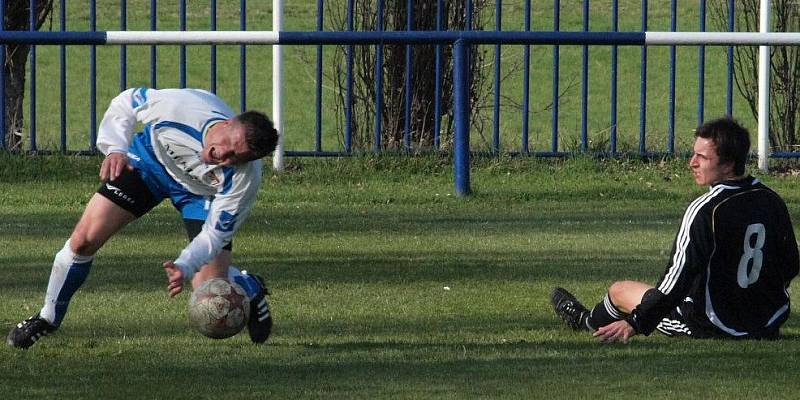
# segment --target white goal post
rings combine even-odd
[[[284,168],[284,137],[285,133],[283,127],[283,110],[282,105],[283,101],[282,52],[281,45],[273,45],[273,79],[272,92],[273,110],[272,115],[274,126],[279,133],[277,145],[273,153],[273,169],[281,172]],[[283,0],[273,0],[273,31],[278,32],[282,31],[283,21]]]

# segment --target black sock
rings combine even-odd
[[[626,318],[628,314],[621,311],[612,303],[608,294],[606,294],[601,302],[598,303],[591,311],[586,321],[587,325],[593,330],[619,320]]]

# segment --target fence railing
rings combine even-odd
[[[234,29],[244,31],[254,28],[262,32],[266,28],[260,20],[253,21],[252,15],[267,8],[266,2],[248,3],[244,0],[219,4],[217,0],[187,4],[186,0],[177,0],[177,9],[166,13],[170,18],[157,16],[165,13],[165,4],[174,8],[176,1],[153,0],[136,2],[138,8],[134,9],[132,0],[100,1],[102,13],[98,14],[98,0],[68,3],[64,0],[54,0],[57,10],[57,32],[83,31],[97,31],[99,25],[107,31],[118,27],[119,31],[125,31],[133,27],[140,31],[144,28],[154,31],[163,30],[192,31],[191,25],[197,26],[198,21],[187,21],[187,15],[191,10],[209,9],[207,21],[203,21],[203,30]],[[510,148],[501,141],[501,129],[509,130],[501,125],[500,102],[501,68],[503,64],[503,51],[511,43],[497,43],[493,49],[494,107],[490,135],[492,139],[490,150],[496,152],[504,149],[539,155],[560,155],[564,149],[559,133],[559,118],[561,107],[559,81],[563,79],[560,64],[564,58],[560,46],[567,43],[549,43],[552,47],[552,93],[550,99],[552,113],[550,120],[551,139],[548,145],[540,144],[538,149],[530,147],[531,129],[539,130],[543,127],[531,127],[529,123],[532,112],[531,97],[549,97],[531,90],[529,80],[532,74],[531,55],[531,43],[523,44],[524,55],[522,75],[525,80],[522,93],[516,94],[520,99],[518,117],[521,121],[513,127],[519,130],[520,140],[513,140],[520,144]],[[534,16],[542,20],[538,31],[549,28],[554,32],[565,30],[567,18],[576,18],[576,13],[580,14],[580,27],[573,24],[568,28],[579,32],[590,32],[590,24],[599,25],[603,22],[590,14],[590,0],[581,0],[581,7],[569,7],[556,0],[549,4],[542,3],[534,4],[530,0],[508,1],[496,0],[493,8],[486,7],[487,12],[494,12],[494,32],[501,33],[508,30],[534,31]],[[323,122],[320,117],[323,113],[321,100],[324,83],[322,57],[322,45],[335,43],[336,32],[330,32],[331,26],[325,27],[326,16],[323,0],[317,0],[313,9],[317,17],[315,25],[308,27],[319,32],[325,31],[325,37],[330,37],[335,41],[317,42],[317,58],[315,87],[317,124],[313,127],[314,143],[306,148],[294,148],[304,154],[323,154],[330,151],[330,146],[323,146]],[[158,44],[163,42],[151,42],[149,54],[149,80],[143,83],[141,78],[133,83],[128,74],[129,54],[126,43],[119,46],[119,89],[122,90],[132,84],[156,87],[163,86],[164,79],[159,80],[160,65],[165,61],[158,51]],[[88,65],[90,76],[79,79],[87,79],[90,87],[87,97],[91,102],[85,111],[89,118],[88,135],[88,150],[93,149],[94,135],[97,119],[97,55],[94,44],[87,43],[91,48],[87,58],[69,59],[70,65]],[[589,73],[589,44],[581,44],[580,93],[581,108],[580,115],[580,144],[574,150],[589,150],[589,131],[588,101],[590,84]],[[609,152],[616,153],[618,149],[618,75],[619,63],[616,44],[609,44],[612,52],[610,62],[611,66],[609,92],[609,115],[607,125],[609,132]],[[647,135],[648,131],[647,116],[647,47],[641,47],[640,73],[639,77],[640,89],[639,98],[638,151],[643,152],[647,150]],[[247,45],[255,42],[240,42],[239,47],[238,93],[240,109],[245,109],[251,94],[248,90],[248,50]],[[676,65],[675,48],[672,46],[669,65],[671,81],[668,87],[672,97],[668,103],[670,108],[666,142],[662,150],[670,154],[674,152],[674,141],[675,75]],[[187,52],[187,45],[176,42],[179,46],[178,52],[177,81],[170,79],[172,85],[183,87],[188,84],[197,85],[188,81],[187,64],[192,62]],[[701,122],[705,108],[704,94],[705,78],[704,47],[699,47],[698,74],[697,122]],[[210,78],[204,83],[209,90],[217,92],[219,78],[217,74],[217,46],[225,42],[208,42],[210,54],[209,71]],[[637,27],[628,23],[626,29],[646,30],[653,23],[647,15],[653,3],[643,0],[636,5],[626,4],[628,11],[639,9],[641,23]],[[350,152],[352,148],[351,129],[352,125],[351,104],[346,104],[345,109],[345,120],[343,124],[343,144],[336,152]],[[600,3],[610,6],[610,32],[620,31],[620,8],[618,0],[592,1],[595,8]],[[39,150],[36,139],[36,101],[30,101],[28,110],[29,132],[29,149],[33,151]],[[726,103],[725,113],[733,114],[733,89],[731,51],[729,47],[727,68]],[[34,47],[31,51],[29,72],[30,76],[28,93],[30,98],[35,98],[40,88],[36,88],[38,69]],[[77,42],[59,42],[61,83],[61,91],[65,92],[67,61],[65,45],[81,43],[79,37]],[[67,146],[66,100],[61,104],[62,116],[59,149],[65,152],[71,148],[81,149],[82,146]],[[355,10],[354,0],[343,0],[345,29],[352,30]],[[705,1],[701,0],[697,11],[699,22],[681,22],[686,27],[696,26],[699,30],[705,30],[706,12]],[[670,0],[670,28],[674,31],[677,27],[678,13],[677,0]],[[436,0],[437,24],[436,30],[444,30],[441,11],[445,6],[444,0]],[[346,83],[347,87],[352,86],[352,50],[348,47],[348,63]],[[238,21],[227,19],[218,15],[218,8],[228,14],[232,13],[231,4],[238,9]],[[30,31],[34,31],[33,12],[37,3],[44,0],[26,0],[30,5]],[[436,145],[440,144],[438,136],[441,130],[441,111],[437,116],[433,132],[437,136]],[[410,21],[414,20],[412,2],[408,2],[407,17],[409,24],[405,30],[411,30]],[[517,13],[522,9],[522,27],[507,14]],[[729,1],[729,30],[733,30],[733,1]],[[376,4],[380,9],[377,16],[382,16],[386,11],[382,9],[384,1],[378,0]],[[83,8],[78,14],[74,11],[67,12],[70,6],[76,8],[75,4]],[[376,139],[380,137],[380,121],[376,120]],[[440,98],[436,97],[433,101],[436,108],[441,109]],[[465,0],[468,11],[474,8],[471,0]],[[408,148],[408,123],[404,137]],[[380,141],[376,140],[374,150],[380,150]],[[475,24],[471,20],[465,27],[472,29]],[[280,3],[273,1],[273,8],[280,9]],[[352,93],[344,93],[346,99],[352,99]],[[109,99],[100,98],[100,106]],[[4,123],[4,115],[0,115],[0,124]],[[118,21],[113,20],[113,14],[118,14]],[[413,51],[408,51],[408,58],[413,57]],[[623,79],[636,79],[628,74]],[[46,77],[48,82],[54,82],[53,77]],[[163,37],[165,31],[153,35]],[[405,94],[407,98],[412,95],[408,89]],[[596,33],[603,36],[606,30]],[[440,65],[437,71],[448,66]],[[472,18],[472,13],[467,13],[467,18]],[[403,115],[404,120],[408,119],[410,115]],[[0,0],[1,5],[9,0]],[[68,15],[77,21],[68,20]],[[75,29],[76,24],[84,29]],[[53,90],[52,86],[48,85],[47,90]],[[512,58],[506,55],[506,61]],[[305,11],[313,11],[311,7]],[[139,16],[134,18],[128,14]],[[634,19],[629,15],[628,20]]]
[[[637,154],[649,156],[653,151],[647,147],[647,85],[648,45],[669,45],[669,91],[666,147],[659,153],[675,154],[675,131],[676,45],[698,45],[698,77],[697,122],[703,121],[705,109],[705,45],[727,46],[726,91],[726,113],[733,114],[733,71],[731,55],[733,45],[783,45],[800,43],[799,33],[676,32],[677,1],[671,1],[670,32],[647,32],[647,1],[642,1],[641,23],[642,31],[619,32],[617,1],[613,1],[611,31],[593,32],[588,29],[588,0],[582,2],[582,29],[578,31],[562,31],[559,24],[560,6],[557,0],[553,7],[553,31],[531,31],[530,1],[525,1],[524,31],[504,31],[498,18],[494,31],[414,31],[340,32],[324,31],[321,24],[322,1],[317,2],[319,17],[316,31],[247,31],[246,12],[241,13],[239,31],[216,31],[216,3],[212,0],[211,31],[187,31],[185,0],[180,2],[180,31],[156,31],[155,0],[151,0],[150,31],[127,31],[126,1],[120,1],[120,31],[96,31],[95,1],[90,4],[90,31],[77,32],[66,30],[65,1],[61,0],[60,29],[56,32],[0,31],[0,45],[31,44],[30,72],[29,151],[38,151],[36,136],[36,45],[58,45],[60,50],[61,135],[60,150],[67,151],[65,86],[66,76],[65,45],[90,45],[89,146],[85,151],[94,150],[96,126],[96,45],[118,45],[120,49],[120,90],[127,86],[127,45],[150,45],[150,86],[158,87],[157,49],[159,45],[179,45],[179,86],[186,86],[187,45],[208,44],[211,51],[210,90],[217,91],[216,45],[239,45],[239,78],[240,109],[245,110],[247,99],[247,45],[317,45],[315,91],[314,149],[286,149],[286,155],[339,155],[352,153],[352,50],[347,53],[343,146],[336,150],[322,150],[322,46],[327,45],[368,45],[381,46],[389,44],[453,46],[453,72],[454,80],[453,147],[456,176],[456,191],[461,195],[469,192],[469,155],[476,146],[470,146],[470,105],[467,70],[469,59],[463,52],[477,45],[494,45],[494,101],[490,153],[502,151],[500,140],[499,83],[502,47],[523,45],[523,94],[519,112],[522,121],[520,147],[506,151],[543,156],[561,156],[569,153],[559,142],[559,85],[560,46],[581,46],[581,77],[580,145],[573,151],[588,151],[590,138],[588,125],[589,45],[611,46],[611,82],[609,92],[609,153],[617,153],[618,57],[617,46],[640,46],[639,136]],[[549,149],[537,152],[529,148],[530,50],[531,45],[552,45],[552,80],[551,137]],[[701,1],[701,28],[705,29],[705,1]],[[375,135],[378,144],[381,130],[380,120],[376,116]],[[435,134],[441,132],[441,115],[436,114]],[[406,122],[404,145],[410,148],[408,126]],[[441,98],[435,97],[435,108],[442,109]],[[779,153],[772,156],[798,156],[793,153]],[[347,20],[352,19],[352,7],[348,7]],[[5,124],[4,115],[0,115],[0,126]],[[5,88],[0,79],[0,93]],[[441,146],[437,138],[435,147]]]

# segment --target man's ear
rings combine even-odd
[[[734,176],[735,174],[735,162],[733,161],[728,161],[721,164],[722,170],[723,168],[724,175],[729,176]]]

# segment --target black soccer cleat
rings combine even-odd
[[[273,322],[268,301],[266,297],[269,293],[261,276],[254,274],[248,274],[245,270],[241,273],[254,277],[260,286],[258,293],[250,301],[250,313],[248,323],[248,331],[252,342],[256,344],[261,344],[266,342],[271,332]]]
[[[17,324],[10,332],[7,338],[7,345],[22,349],[26,349],[32,346],[42,337],[54,332],[58,327],[52,325],[42,318],[37,314]]]
[[[587,325],[586,320],[589,315],[589,310],[576,299],[573,295],[563,288],[557,287],[550,292],[550,300],[555,312],[571,329],[575,330],[592,331]]]

